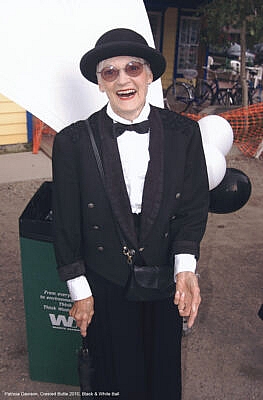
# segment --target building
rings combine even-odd
[[[31,114],[27,113],[24,109],[1,94],[0,95],[0,145],[9,145],[21,143],[26,143],[32,141],[32,118]]]
[[[202,75],[202,66],[206,64],[206,49],[200,43],[200,35],[202,20],[197,14],[196,10],[202,2],[197,0],[144,0],[145,5],[149,16],[156,47],[160,50],[167,60],[167,68],[162,80],[164,90],[172,83],[173,79],[183,76],[184,69],[197,69]]]

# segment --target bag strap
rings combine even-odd
[[[87,118],[85,121],[85,122],[90,138],[92,147],[96,161],[99,172],[105,189],[106,189],[105,180],[105,176],[102,162],[98,149],[94,136],[91,126]]]
[[[89,135],[91,142],[92,147],[97,165],[104,187],[106,194],[107,194],[106,186],[105,175],[101,158],[98,149],[94,136],[91,126],[88,120],[86,118],[85,122]],[[127,258],[127,262],[128,264],[132,264],[132,259],[135,253],[134,249],[129,249],[123,236],[120,228],[118,223],[116,223],[115,222],[118,233],[123,249],[123,253]]]

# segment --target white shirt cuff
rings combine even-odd
[[[81,274],[81,276],[68,280],[67,283],[68,288],[72,301],[76,301],[84,299],[91,296],[92,294],[89,284],[85,276]]]
[[[190,254],[176,254],[174,260],[174,279],[176,282],[176,275],[181,272],[191,272],[195,273],[196,269],[196,259],[194,255]]]

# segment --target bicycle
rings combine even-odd
[[[164,98],[165,104],[168,109],[175,111],[179,113],[186,112],[192,104],[197,108],[204,108],[211,104],[213,94],[211,88],[208,83],[203,80],[196,79],[196,85],[193,84],[193,81],[196,77],[197,79],[198,71],[189,69],[184,71],[184,78],[188,80],[188,82],[174,80],[172,84],[168,87],[165,93]]]
[[[248,103],[249,105],[257,103],[262,101],[262,79],[256,79],[257,71],[256,71],[252,68],[248,68],[247,84],[248,86]],[[233,105],[242,105],[242,85],[241,87],[240,77],[239,77],[234,86],[233,86],[229,95],[232,99]],[[262,70],[261,73],[262,75]]]
[[[220,69],[223,67],[219,65],[217,66],[211,66],[210,69],[203,67],[205,69],[209,72],[209,76],[207,80],[213,92],[213,97],[211,102],[211,106],[216,104],[228,107],[229,106],[233,105],[234,101],[232,95],[232,90],[236,83],[236,79],[233,80],[233,75],[236,72],[232,70]],[[226,87],[223,87],[221,82],[225,82]],[[223,78],[223,74],[227,74],[227,77]],[[230,72],[230,77],[229,75]]]
[[[199,112],[210,105],[214,105],[216,103],[226,106],[233,101],[228,91],[228,88],[220,88],[217,72],[211,70],[206,67],[202,68],[212,72],[213,77],[208,80],[197,78],[198,72],[195,70],[184,70],[184,78],[188,80],[187,82],[174,80],[174,81],[167,89],[164,96],[164,101],[167,108],[180,113],[188,111],[191,106],[191,111]],[[196,84],[193,83],[196,77]]]

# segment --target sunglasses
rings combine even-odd
[[[148,63],[143,63],[136,61],[130,61],[124,68],[118,69],[112,65],[104,68],[100,71],[98,72],[104,80],[108,82],[112,82],[118,78],[120,71],[120,70],[124,70],[126,74],[130,77],[137,77],[141,74],[143,70],[143,66],[147,64]]]

